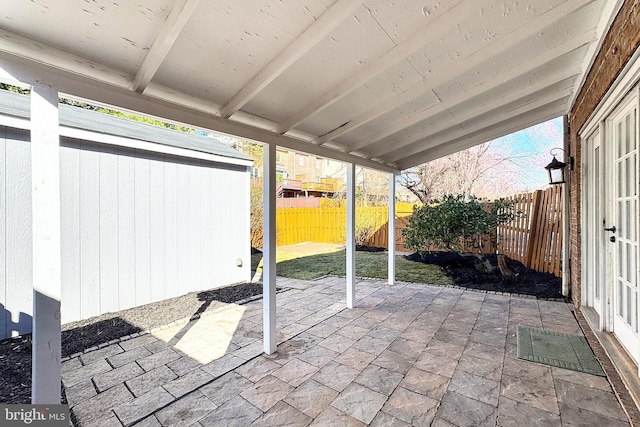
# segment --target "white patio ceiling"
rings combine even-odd
[[[620,0],[402,0],[108,0],[5,0],[0,15],[0,80],[32,82],[42,79],[68,94],[164,118],[389,171],[405,169],[567,113]]]

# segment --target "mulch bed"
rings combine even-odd
[[[369,252],[383,252],[387,250],[385,247],[381,247],[362,245],[356,245],[356,251]]]
[[[540,273],[526,267],[520,262],[507,258],[507,265],[517,276],[511,280],[504,279],[498,267],[497,256],[492,254],[488,255],[462,254],[451,252],[435,252],[420,254],[416,253],[405,256],[406,259],[422,263],[438,265],[446,275],[450,277],[457,286],[468,288],[488,291],[512,293],[532,296],[543,299],[562,299],[562,279],[548,273]]]

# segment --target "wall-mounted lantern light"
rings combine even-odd
[[[571,156],[569,156],[566,150],[559,148],[555,148],[550,151],[550,153],[553,157],[552,161],[544,168],[548,171],[549,179],[549,183],[553,185],[556,184],[561,184],[566,182],[565,175],[565,171],[567,166],[569,166],[569,170],[572,171],[574,167],[574,158]],[[570,163],[567,163],[557,160],[556,156],[554,153],[557,149],[565,153],[565,157],[568,157]]]

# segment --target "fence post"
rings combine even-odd
[[[542,193],[541,189],[534,192],[533,201],[533,205],[531,211],[531,215],[529,237],[527,245],[524,264],[527,268],[531,268],[536,245],[538,238],[538,230],[541,206]]]

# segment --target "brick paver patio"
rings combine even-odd
[[[78,355],[63,362],[63,380],[68,400],[78,424],[84,426],[309,426],[479,426],[578,425],[625,426],[629,423],[606,378],[518,360],[516,356],[516,329],[519,324],[573,334],[582,334],[569,304],[424,285],[403,283],[391,286],[379,281],[359,281],[355,309],[345,309],[344,278],[330,278],[310,282],[278,278],[278,286],[290,289],[277,295],[279,353],[269,357],[262,353],[262,300],[240,305],[231,304],[188,323],[180,323]]]

